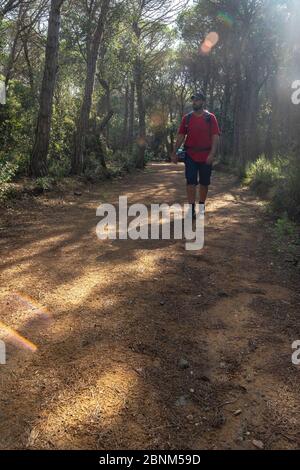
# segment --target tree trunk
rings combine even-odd
[[[94,87],[97,60],[105,23],[109,8],[110,0],[103,0],[102,6],[98,21],[97,27],[94,34],[89,36],[87,47],[87,63],[85,87],[83,100],[78,119],[75,140],[75,146],[72,161],[72,174],[82,174],[84,167],[84,156],[86,135],[88,128],[88,124],[92,102],[92,98]]]
[[[106,114],[110,113],[111,109],[111,97],[110,84],[105,80],[98,75],[98,79],[100,84],[103,88],[105,91],[105,110]],[[107,144],[109,145],[109,121],[105,129],[105,136]]]
[[[51,2],[46,49],[44,72],[39,102],[40,104],[33,150],[30,163],[30,174],[36,177],[47,175],[47,157],[49,146],[52,111],[53,98],[58,64],[59,38],[60,24],[61,8],[64,0],[52,0]]]
[[[259,90],[258,86],[251,85],[251,91],[249,94],[248,117],[247,136],[247,142],[246,163],[254,161],[258,157],[259,153],[260,145],[260,141],[258,131],[259,102]]]
[[[145,167],[145,162],[146,136],[145,110],[143,94],[142,64],[140,60],[141,59],[137,59],[135,65],[135,77],[137,98],[137,102],[139,123],[139,134],[137,142],[138,148],[138,153],[136,163],[136,167],[141,169]]]
[[[210,82],[209,93],[209,109],[212,113],[214,109],[214,96],[215,84],[215,80],[213,76]]]
[[[230,144],[231,138],[230,131],[227,124],[229,106],[231,97],[229,79],[227,79],[225,83],[221,111],[221,117],[220,121],[221,129],[221,156],[223,161],[226,162],[226,158],[229,153],[229,149],[231,148]]]
[[[167,136],[168,146],[167,145],[168,151],[168,157],[169,161],[172,153],[173,153],[175,144],[175,134],[173,124],[173,117],[172,100],[170,100],[168,108],[169,108],[168,113],[169,128],[169,132],[167,132]]]
[[[269,86],[269,101],[271,108],[269,115],[267,119],[267,125],[265,141],[264,146],[264,152],[267,159],[272,160],[274,153],[274,145],[276,141],[276,147],[278,147],[278,117],[279,109],[280,109],[277,90],[276,89],[276,82],[273,77]]]
[[[128,134],[127,140],[128,150],[130,153],[132,150],[133,141],[134,129],[134,125],[135,97],[135,82],[131,80],[130,88],[130,92],[129,111]]]
[[[129,107],[129,88],[128,81],[126,84],[124,102],[124,110],[123,129],[122,136],[121,140],[122,148],[127,148],[128,128]]]
[[[235,92],[234,113],[234,126],[233,133],[234,131],[233,146],[233,154],[234,164],[236,164],[238,168],[239,174],[242,175],[244,170],[245,153],[245,136],[246,128],[245,117],[247,113],[247,107],[246,103],[247,97],[247,91],[244,80],[242,78],[240,63],[238,61],[235,68],[235,76],[236,88]]]
[[[239,107],[240,116],[239,123],[239,130],[240,128],[239,136],[238,159],[238,164],[240,175],[244,174],[247,164],[255,159],[257,155],[257,146],[258,142],[257,129],[258,105],[258,98],[259,88],[250,77],[247,73],[242,86],[242,92]]]

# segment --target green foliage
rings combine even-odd
[[[64,177],[69,175],[70,171],[70,159],[66,156],[62,156],[58,159],[50,159],[49,164],[49,175],[54,178],[56,179],[60,179]]]
[[[16,164],[8,161],[4,161],[4,160],[0,158],[0,201],[2,201],[8,199],[12,194],[12,188],[10,184],[8,183],[11,183],[16,173],[18,168]]]
[[[276,183],[279,181],[281,172],[281,164],[280,160],[276,160],[270,161],[266,159],[264,155],[262,155],[254,162],[249,165],[246,174],[245,181],[250,187],[254,191],[260,196],[267,196]]]
[[[132,171],[135,167],[135,159],[134,154],[130,154],[127,152],[119,150],[114,152],[110,151],[106,153],[106,160],[107,168],[105,169],[101,163],[99,157],[95,154],[90,154],[87,161],[87,165],[84,172],[85,176],[92,180],[100,180],[102,179],[120,176],[128,172]]]
[[[48,159],[49,175],[55,178],[62,178],[69,175],[71,167],[71,159],[73,147],[73,137],[75,126],[74,120],[72,118],[71,110],[67,103],[66,103],[64,107],[62,102],[59,107],[55,107],[52,122],[52,127]]]
[[[9,161],[13,161],[17,164],[19,173],[26,173],[28,165],[28,156],[32,147],[33,141],[33,122],[36,112],[29,88],[17,81],[12,81],[7,94],[7,101],[6,105],[0,107],[0,157],[4,158]]]
[[[178,125],[183,113],[191,109],[189,99],[191,91],[198,87],[204,89],[207,96],[207,107],[216,114],[222,127],[223,143],[221,150],[223,156],[234,155],[230,167],[235,166],[244,172],[246,161],[252,161],[265,147],[270,157],[283,149],[288,152],[286,135],[292,135],[297,122],[289,108],[285,108],[276,92],[276,71],[280,69],[284,79],[291,80],[292,52],[294,45],[285,33],[294,9],[286,2],[286,8],[282,9],[279,2],[233,2],[202,0],[177,8],[173,5],[174,21],[167,20],[170,2],[159,5],[155,2],[112,2],[101,40],[88,129],[85,141],[85,174],[93,178],[131,170],[138,159],[138,149],[134,141],[139,134],[145,116],[147,148],[144,161],[165,159],[173,147]],[[32,149],[39,105],[38,100],[43,76],[47,27],[46,10],[41,17],[35,15],[35,2],[23,2],[22,15],[18,17],[18,10],[0,21],[0,68],[6,72],[11,64],[7,104],[0,107],[0,156],[17,166],[16,176],[28,174],[29,160]],[[51,121],[51,133],[48,158],[49,178],[59,179],[69,175],[74,147],[74,137],[85,88],[87,57],[87,39],[95,30],[102,3],[98,1],[89,9],[89,2],[72,2],[72,9],[62,10],[59,58]],[[281,213],[288,206],[288,213],[293,217],[299,217],[299,171],[293,167],[291,171],[277,159],[271,161],[261,157],[248,168],[246,178],[252,189],[262,196],[272,196],[273,209]],[[101,152],[99,140],[99,125],[111,109],[114,113],[104,131],[109,149]],[[220,38],[210,52],[204,53],[199,47],[210,31],[217,31]],[[130,103],[132,84],[136,86],[132,117]],[[257,128],[245,118],[254,112],[257,119]],[[127,142],[133,151],[129,154],[123,144],[132,136],[134,142]],[[143,99],[139,101],[137,94],[139,80]],[[238,109],[242,109],[244,114],[235,119]],[[34,21],[29,27],[28,18]],[[103,167],[105,159],[108,171]],[[259,90],[257,97],[253,90]],[[248,107],[253,101],[253,109]],[[292,128],[287,134],[287,126]]]
[[[276,214],[287,214],[289,218],[296,220],[300,220],[300,163],[299,158],[295,155],[290,155],[285,157],[278,157],[272,160],[268,160],[263,156],[249,166],[246,175],[245,182],[254,190],[257,195],[270,198],[270,207],[272,212]]]
[[[35,187],[44,191],[47,191],[53,189],[53,187],[55,184],[55,180],[52,178],[48,176],[44,177],[40,177],[35,180]]]
[[[94,181],[101,180],[107,177],[107,172],[101,163],[100,159],[94,154],[90,154],[86,162],[86,166],[84,172],[84,174],[89,180]]]
[[[274,237],[273,242],[273,246],[277,253],[281,255],[285,262],[291,263],[295,266],[299,268],[300,254],[300,247],[299,226],[295,222],[291,221],[286,211],[282,216],[283,217],[278,218],[274,226],[273,231]]]
[[[296,226],[288,217],[288,216],[287,212],[285,212],[282,217],[278,218],[275,225],[275,230],[277,238],[281,240],[286,236],[293,237],[296,233]]]
[[[300,177],[300,159],[295,156],[290,156],[283,167],[282,170],[282,176],[273,194],[271,204],[272,209],[277,213],[282,213],[286,211],[289,217],[294,220],[300,220],[300,183],[299,185]]]
[[[17,165],[14,163],[8,161],[4,162],[6,161],[0,159],[0,184],[7,183],[11,182],[17,171]]]
[[[107,158],[107,168],[109,177],[116,177],[121,176],[128,172],[130,172],[134,170],[136,166],[136,157],[137,159],[136,153],[137,151],[135,147],[134,148],[132,154],[125,150],[117,150],[110,154],[109,158]]]

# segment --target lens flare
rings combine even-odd
[[[162,126],[165,122],[166,120],[166,116],[162,113],[164,112],[154,112],[156,113],[152,113],[150,117],[150,122],[153,127],[158,127]]]
[[[28,310],[30,310],[30,315],[32,320],[36,321],[38,320],[43,321],[50,320],[51,315],[47,308],[38,303],[37,301],[28,295],[20,292],[13,292],[10,296],[11,299],[16,301]]]
[[[201,54],[206,55],[210,53],[211,52],[211,48],[205,43],[203,43],[200,48],[200,52]]]
[[[225,12],[220,11],[217,15],[217,19],[221,22],[226,26],[228,27],[232,27],[234,22],[234,21],[233,17],[228,14],[229,13]]]
[[[19,324],[13,328],[0,321],[0,339],[13,344],[17,347],[21,347],[35,353],[39,347],[15,330],[14,328],[20,329],[37,327],[45,331],[52,321],[52,317],[47,308],[39,303],[31,297],[26,294],[15,291],[10,294],[6,299],[6,304],[11,305],[10,309],[17,320]],[[9,314],[7,306],[4,308],[6,316]]]
[[[142,147],[146,146],[146,142],[145,138],[144,138],[140,136],[140,138],[139,136],[136,140],[137,145],[140,147]]]
[[[29,296],[29,295],[18,292],[15,292],[11,294],[11,298],[18,301],[19,303],[29,310],[34,314],[38,315],[40,319],[49,319],[50,315],[50,313],[46,307],[45,306],[41,306],[36,300]]]
[[[2,322],[0,320],[0,335],[3,336],[4,341],[8,340],[17,346],[20,346],[32,352],[36,352],[37,348],[37,346],[26,338],[19,334],[18,332],[7,326]]]
[[[210,32],[206,37],[205,39],[205,43],[210,47],[214,47],[217,43],[219,39],[219,37],[218,33],[214,32]]]
[[[219,36],[218,33],[214,32],[209,32],[211,33],[208,33],[203,43],[201,44],[200,49],[200,53],[204,55],[206,55],[210,53],[213,47],[217,44],[219,40]]]

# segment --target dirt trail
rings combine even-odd
[[[0,448],[87,449],[201,449],[254,449],[253,440],[262,441],[265,448],[300,448],[300,408],[299,401],[300,369],[291,364],[291,343],[300,337],[299,306],[299,280],[273,257],[267,229],[259,211],[259,203],[236,184],[234,178],[220,173],[215,174],[207,208],[205,248],[198,252],[186,252],[183,241],[99,241],[95,234],[97,219],[94,211],[101,201],[116,202],[120,195],[127,195],[130,203],[185,202],[182,166],[151,164],[146,171],[97,188],[93,186],[79,197],[69,194],[36,198],[32,203],[20,201],[12,212],[5,216],[1,230],[1,246],[0,326],[7,335],[7,365],[0,365]],[[188,362],[188,368],[178,365],[183,358]],[[18,338],[7,327],[19,332]]]

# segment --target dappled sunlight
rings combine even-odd
[[[122,261],[121,265],[103,267],[99,265],[99,268],[93,267],[89,267],[80,271],[80,276],[72,279],[68,282],[58,286],[51,291],[47,297],[47,302],[52,303],[52,301],[57,304],[57,300],[61,298],[61,306],[66,309],[84,304],[85,300],[90,296],[94,289],[97,289],[97,296],[101,299],[101,291],[111,285],[112,280],[110,276],[114,275],[114,282],[116,283],[123,278],[124,273],[136,279],[136,276],[142,275],[146,277],[150,277],[155,273],[156,265],[156,261],[160,255],[159,253],[151,252],[144,253],[143,250],[135,252],[135,260],[132,259],[127,262]],[[118,242],[126,245],[125,240]]]
[[[175,446],[181,442],[208,444],[205,436],[219,410],[219,405],[233,395],[250,423],[255,422],[251,402],[247,403],[236,386],[234,374],[226,383],[220,362],[233,359],[229,366],[236,366],[240,349],[247,351],[241,357],[251,360],[246,348],[249,335],[255,332],[246,323],[248,311],[243,302],[246,288],[248,301],[259,288],[264,289],[255,268],[257,236],[248,228],[256,206],[234,185],[235,179],[216,174],[210,194],[206,219],[206,242],[203,251],[187,254],[183,240],[98,240],[95,233],[96,223],[97,190],[91,196],[91,208],[81,209],[81,224],[77,227],[77,209],[68,214],[68,241],[52,240],[45,253],[28,250],[28,258],[18,265],[26,268],[11,275],[2,296],[3,323],[23,336],[18,338],[20,350],[30,352],[25,357],[13,352],[3,375],[2,388],[4,393],[17,383],[19,390],[11,395],[11,408],[6,410],[15,436],[25,436],[15,442],[16,447],[37,448],[100,448],[108,445],[116,448],[136,442],[153,444],[170,440]],[[129,194],[129,202],[146,202],[149,213],[151,203],[166,202],[166,192],[173,202],[185,203],[185,188],[181,169],[164,164],[150,167],[153,172],[140,174],[130,187],[125,182],[105,197],[106,202],[117,201],[119,194]],[[269,409],[264,402],[258,404],[260,414],[268,412],[272,417],[279,406],[279,416],[289,413],[296,404],[294,392],[286,390],[286,404],[276,404],[276,391],[271,395],[263,384],[266,395],[270,400]],[[191,425],[188,438],[183,437],[183,426],[191,413],[200,426]],[[190,367],[185,375],[176,365],[182,356],[189,357]],[[284,381],[273,372],[268,380],[278,390],[282,389]],[[238,431],[238,419],[231,421],[228,415],[228,422],[233,438]],[[3,447],[8,447],[12,437],[2,427]],[[190,371],[208,375],[209,381],[196,380]],[[177,401],[185,393],[188,408],[177,406]],[[224,426],[212,432],[221,437],[228,428]],[[17,257],[23,249],[22,242],[14,251]],[[31,342],[31,349],[22,344],[24,338]],[[267,359],[259,364],[263,371],[267,366]],[[51,328],[44,328],[44,324],[51,318]],[[49,228],[41,230],[40,235],[49,234]],[[248,386],[251,399],[256,391]],[[200,415],[208,418],[208,424],[201,420]],[[288,298],[291,292],[287,289],[283,294]],[[51,259],[51,251],[60,255]],[[18,279],[18,289],[12,288]],[[261,429],[260,418],[256,428]],[[176,419],[181,427],[178,432]],[[30,431],[24,423],[30,423]]]
[[[47,254],[52,258],[56,257],[59,254],[52,251],[58,244],[58,246],[68,242],[70,238],[69,230],[61,226],[56,230],[59,230],[60,234],[53,236],[49,235],[44,238],[39,238],[36,240],[29,239],[27,243],[22,240],[22,247],[19,249],[20,255],[17,259],[14,253],[7,257],[6,262],[2,263],[2,272],[6,274],[17,272],[20,273],[27,268],[27,266],[31,264],[31,258],[38,255],[42,254],[46,255]],[[44,230],[41,226],[38,230]],[[11,260],[15,261],[12,265]],[[28,261],[28,263],[24,263],[24,261]],[[48,226],[44,228],[48,229]],[[33,234],[36,236],[36,233]]]
[[[49,302],[54,301],[57,299],[61,299],[63,306],[67,308],[77,306],[83,303],[84,301],[90,294],[95,287],[99,285],[104,286],[109,282],[108,279],[105,279],[105,275],[101,271],[94,268],[87,268],[84,270],[82,270],[80,277],[76,277],[68,282],[60,285],[55,288],[49,293],[48,300]]]
[[[71,388],[66,389],[59,394],[53,403],[43,410],[41,417],[37,422],[34,429],[37,435],[40,435],[41,442],[47,442],[48,437],[55,444],[59,446],[69,445],[74,446],[73,439],[76,441],[76,436],[77,432],[84,433],[84,428],[94,428],[99,434],[102,429],[112,427],[119,418],[120,414],[125,408],[127,402],[138,386],[139,382],[137,374],[133,371],[120,365],[113,365],[110,370],[105,372],[97,380],[97,377],[89,377],[85,385],[81,382],[73,384]]]

